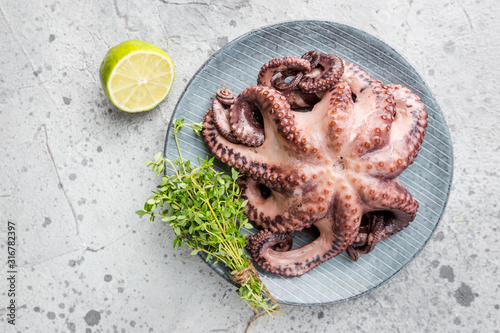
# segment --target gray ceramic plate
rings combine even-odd
[[[414,259],[423,248],[433,233],[444,211],[448,199],[452,177],[452,145],[447,126],[438,105],[431,92],[417,72],[400,54],[378,39],[362,31],[337,23],[321,21],[294,21],[266,27],[248,33],[231,42],[209,58],[192,78],[177,105],[172,118],[185,118],[187,122],[200,122],[211,103],[216,91],[223,84],[237,94],[250,85],[255,85],[258,72],[262,65],[273,58],[292,55],[299,56],[310,50],[338,55],[348,62],[354,62],[385,84],[394,83],[409,87],[413,92],[419,95],[429,115],[427,133],[418,158],[399,178],[421,205],[416,219],[403,231],[379,243],[371,254],[364,255],[355,263],[344,254],[327,261],[301,277],[284,277],[260,271],[264,283],[279,303],[307,305],[334,303],[350,299],[366,293],[387,281]],[[198,154],[203,158],[210,154],[201,138],[197,137],[188,129],[181,132],[179,139],[183,156],[196,162]],[[165,145],[165,155],[173,159],[179,158],[172,137],[170,124]],[[312,237],[306,233],[294,233],[294,247],[299,247],[311,241]],[[227,270],[222,266],[209,263],[220,275],[229,280]]]

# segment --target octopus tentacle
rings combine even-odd
[[[312,242],[302,247],[292,250],[283,252],[274,250],[271,246],[266,245],[266,240],[273,240],[272,232],[268,231],[263,232],[254,236],[247,237],[247,246],[254,261],[264,270],[276,274],[291,276],[301,275],[309,271],[328,258],[324,256],[331,250],[335,237],[331,230],[329,232],[331,222],[323,220],[315,224],[320,232],[319,237]]]
[[[359,233],[356,238],[356,243],[363,243],[351,245],[348,252],[351,259],[355,260],[359,257],[359,253],[367,253],[371,252],[379,241],[388,237],[404,229],[415,218],[418,207],[418,202],[414,199],[406,188],[397,181],[389,182],[380,180],[376,181],[372,180],[372,186],[361,185],[358,190],[360,197],[365,203],[367,212],[363,216]],[[369,183],[366,178],[359,183],[364,184]]]
[[[375,167],[368,172],[375,176],[390,178],[395,178],[405,170],[416,158],[421,147],[426,130],[427,124],[427,114],[418,96],[414,94],[408,89],[398,85],[387,85],[388,92],[394,96],[395,104],[395,116],[390,133],[390,139],[387,145],[375,156],[370,157],[369,160]]]
[[[287,115],[290,119],[294,116],[289,112],[290,108],[285,99],[279,92],[270,87],[253,86],[246,89],[240,94],[231,107],[230,116],[230,120],[232,131],[241,142],[246,145],[256,147],[261,146],[264,141],[266,126],[272,126],[273,120],[279,121],[280,118],[286,118]],[[291,130],[291,126],[283,125],[280,132],[282,136]]]
[[[226,85],[222,85],[222,89],[217,90],[216,93],[216,99],[221,103],[226,106],[229,106],[233,104],[237,96],[234,93],[227,89]]]
[[[357,133],[357,135],[350,138],[350,144],[353,155],[352,157],[364,155],[385,146],[389,140],[391,127],[395,112],[393,96],[387,90],[380,81],[373,80],[371,76],[354,64],[347,64],[342,79],[347,82],[351,90],[351,96],[347,96],[353,103],[348,102],[351,128],[347,129],[349,133]],[[339,116],[333,118],[338,121]]]
[[[281,252],[289,251],[292,247],[293,243],[293,239],[290,233],[286,232],[272,232],[268,230],[261,230],[255,235],[246,237],[249,250],[251,252],[259,251],[260,252],[264,251],[272,246],[274,251]]]
[[[327,190],[327,185],[320,182],[315,184],[310,181],[308,188],[309,198],[304,200],[298,200],[293,192],[287,190],[268,180],[261,180],[246,179],[241,181],[241,197],[248,200],[246,211],[246,215],[257,225],[274,232],[285,231],[291,232],[300,231],[311,226],[315,222],[327,216],[329,208],[328,203],[333,201],[334,192]],[[315,175],[307,175],[304,173],[299,176],[299,180],[303,182],[308,180],[308,176],[314,179]]]
[[[399,223],[406,225],[415,218],[418,207],[418,203],[412,196],[408,190],[396,179],[389,181],[383,179],[373,178],[369,179],[366,175],[365,178],[360,178],[359,184],[358,193],[363,202],[367,206],[366,211],[375,211],[384,210],[392,212],[398,219]]]
[[[229,110],[228,106],[232,105],[236,97],[236,95],[228,90],[224,85],[224,89],[219,89],[216,94],[216,99],[215,97],[212,103],[212,112],[214,121],[217,128],[220,134],[225,138],[232,143],[237,143],[239,142],[232,132],[229,123]]]
[[[267,64],[263,65],[258,75],[257,80],[257,85],[272,86],[272,80],[275,75],[281,72],[291,71],[292,72],[307,72],[311,70],[310,62],[305,59],[299,57],[293,56],[287,56],[287,57],[272,59]]]
[[[265,159],[261,153],[248,151],[248,147],[244,145],[231,142],[220,133],[217,128],[211,108],[205,115],[204,120],[202,133],[204,140],[212,154],[223,163],[235,168],[239,172],[253,179],[264,179],[269,187],[273,187],[282,191],[291,191],[297,184],[295,183],[298,178],[293,171],[285,172],[283,168],[279,166],[279,160],[285,158],[284,152],[277,152],[274,159]]]
[[[353,247],[353,249],[362,253],[369,253],[375,246],[377,242],[404,229],[415,218],[418,207],[418,202],[414,199],[406,188],[397,181],[388,182],[380,180],[377,182],[373,182],[371,186],[361,186],[359,193],[362,199],[368,207],[368,211],[363,218],[361,229],[365,228],[358,236],[357,242],[361,242],[365,245],[358,245]]]
[[[315,94],[305,93],[298,89],[296,87],[303,77],[304,73],[311,71],[311,63],[306,59],[292,56],[281,58],[273,59],[262,67],[258,75],[257,82],[258,85],[270,86],[283,93],[291,107],[294,108],[308,107],[313,105],[319,100]],[[290,82],[286,83],[285,79],[291,76],[295,76]]]
[[[336,213],[330,218],[320,220],[314,224],[320,232],[319,236],[312,242],[302,247],[290,251],[280,252],[273,250],[271,246],[264,246],[266,243],[258,238],[259,234],[249,237],[249,249],[253,259],[263,269],[272,273],[293,276],[301,275],[309,271],[321,263],[345,251],[350,244],[354,241],[358,229],[361,216],[361,209],[352,208],[348,202],[343,201],[336,204],[338,210],[331,210]],[[269,236],[270,231],[263,233]],[[356,209],[355,213],[351,212]]]
[[[382,215],[378,214],[367,213],[363,215],[362,220],[360,227],[360,230],[353,244],[349,245],[347,249],[347,253],[351,260],[356,261],[360,258],[360,254],[367,254],[371,252],[375,247],[377,243],[381,240],[380,234],[384,228],[384,219]]]
[[[348,83],[344,80],[340,80],[332,89],[331,97],[329,101],[330,104],[328,108],[328,120],[328,128],[326,131],[328,145],[329,149],[340,154],[343,145],[348,143],[350,139],[350,135],[348,130],[350,126],[352,116],[353,102],[351,96],[352,92]]]
[[[281,213],[274,209],[271,211],[262,212],[262,208],[271,206],[277,193],[284,195],[289,195],[293,192],[289,188],[283,187],[283,181],[276,181],[257,179],[241,178],[237,181],[241,191],[241,198],[249,201],[245,209],[245,213],[256,225],[261,226],[274,232],[284,231],[293,232],[299,229],[302,225],[298,219],[293,218],[286,220]]]
[[[316,94],[312,93],[305,93],[298,89],[290,89],[281,92],[285,97],[287,101],[290,105],[292,109],[307,108],[313,106],[322,99]]]
[[[214,155],[224,163],[234,167],[240,172],[255,180],[262,180],[268,187],[288,189],[298,186],[301,180],[296,173],[280,166],[280,161],[300,157],[299,153],[304,149],[314,152],[314,148],[303,137],[300,129],[295,126],[294,115],[284,97],[271,87],[253,86],[246,89],[238,96],[231,107],[230,118],[231,131],[236,137],[238,142],[243,144],[235,144],[219,133],[214,117],[213,110],[209,110],[205,116],[203,136],[208,147]],[[266,131],[266,143],[258,146],[254,143],[256,139],[255,133],[264,137],[264,130]],[[256,121],[252,117],[258,118],[263,122],[257,124],[264,129],[259,132],[260,128],[254,126]],[[277,151],[275,145],[279,145],[289,148]],[[256,145],[252,152],[248,152],[248,146]],[[243,135],[249,133],[248,138]]]
[[[265,106],[257,102],[255,97],[250,95],[249,88],[240,94],[231,107],[229,115],[231,130],[238,140],[240,142],[248,146],[257,147],[263,144],[265,138],[264,131],[264,125],[263,114],[266,110]]]
[[[308,93],[318,93],[330,89],[341,77],[344,71],[344,65],[342,60],[335,55],[323,54],[319,54],[319,60],[316,65],[314,69],[307,73],[298,85],[301,90]],[[307,52],[304,56],[308,55],[311,52]],[[310,57],[314,59],[314,54]]]
[[[230,115],[231,129],[239,141],[249,146],[260,147],[264,140],[265,136],[270,136],[269,144],[271,145],[274,139],[277,139],[279,144],[289,149],[297,157],[301,157],[297,153],[311,152],[316,153],[317,149],[309,144],[307,139],[304,134],[306,127],[302,123],[295,120],[295,113],[291,110],[290,106],[283,95],[271,87],[253,86],[246,89],[240,94],[231,107]]]
[[[286,91],[295,88],[303,77],[303,73],[302,72],[296,73],[298,74],[291,72],[288,71],[284,72],[280,72],[272,81],[272,86],[276,89],[280,91]],[[294,77],[291,81],[287,83],[285,79],[292,76],[294,76]]]
[[[315,51],[307,51],[302,57],[302,58],[307,60],[310,62],[311,66],[312,69],[316,68],[320,62],[321,58],[320,54],[319,54]]]
[[[355,190],[355,187],[342,185],[342,192],[338,191],[332,212],[333,212],[333,219],[335,222],[333,225],[333,231],[337,236],[337,249],[331,253],[332,257],[338,255],[337,251],[343,252],[350,245],[354,242],[358,234],[364,210],[363,202],[360,199]]]
[[[335,131],[340,127],[329,128],[333,125],[340,126],[340,124],[332,123],[332,113],[337,112],[341,112],[342,107],[335,104],[338,91],[338,85],[324,92],[320,101],[315,104],[310,112],[294,112],[295,122],[299,125],[303,138],[300,140],[312,141],[318,142],[318,136],[321,135],[320,144],[311,145],[312,150],[307,147],[302,147],[301,154],[313,164],[317,162],[322,163],[325,157],[329,156],[338,147],[343,140],[338,136],[347,135],[347,133],[339,133],[343,130]],[[327,136],[327,140],[324,140],[324,132]]]
[[[382,233],[385,228],[385,220],[383,214],[374,214],[368,213],[363,216],[362,222],[363,226],[361,227],[362,231],[361,230],[356,239],[356,243],[349,246],[347,250],[349,256],[352,260],[356,261],[360,258],[360,253],[367,254],[371,252],[375,247],[378,242],[382,239]]]

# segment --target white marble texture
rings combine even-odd
[[[284,316],[260,318],[250,332],[498,332],[500,325],[500,241],[498,200],[500,153],[499,114],[500,2],[494,1],[443,0],[373,1],[284,0],[280,1],[165,0],[43,1],[19,2],[0,0],[0,261],[0,332],[244,332],[252,313],[234,292],[235,288],[185,249],[172,249],[172,232],[165,226],[134,215],[158,181],[141,163],[162,150],[168,122],[178,99],[192,75],[212,53],[236,37],[260,26],[296,19],[324,19],[351,25],[385,41],[412,63],[433,92],[448,123],[454,144],[454,181],[448,206],[438,229],[422,253],[392,280],[365,296],[341,304],[309,307],[282,305]],[[98,77],[99,64],[109,48],[127,39],[143,39],[164,48],[176,65],[176,78],[170,96],[154,110],[143,114],[127,114],[114,108],[103,94]],[[17,315],[15,327],[7,323],[7,220],[17,223]]]

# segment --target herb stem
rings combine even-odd
[[[176,144],[177,149],[180,161],[182,162],[183,161],[182,156],[180,149],[180,147],[178,143],[177,135],[174,135],[174,139]]]
[[[172,167],[177,177],[180,178],[180,176],[177,170],[177,169],[170,159],[165,159],[167,158],[163,159],[168,162]]]
[[[238,254],[240,253],[235,249],[234,244],[230,241],[226,241],[228,237],[227,236],[225,228],[223,228],[219,220],[210,203],[207,199],[205,202],[206,202],[210,210],[220,229],[223,234],[225,240],[222,244],[227,244],[228,247],[226,249],[231,251],[232,253],[232,257],[237,260],[237,261],[239,265],[243,265],[241,258]],[[235,267],[234,267],[232,268],[237,268]]]

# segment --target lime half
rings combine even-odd
[[[99,73],[102,86],[108,97],[115,106],[124,111],[131,112],[138,112],[150,110],[156,106],[167,96],[171,89],[175,74],[173,62],[167,54],[160,48],[150,43],[136,40],[129,40],[111,48],[105,56],[101,64]]]

